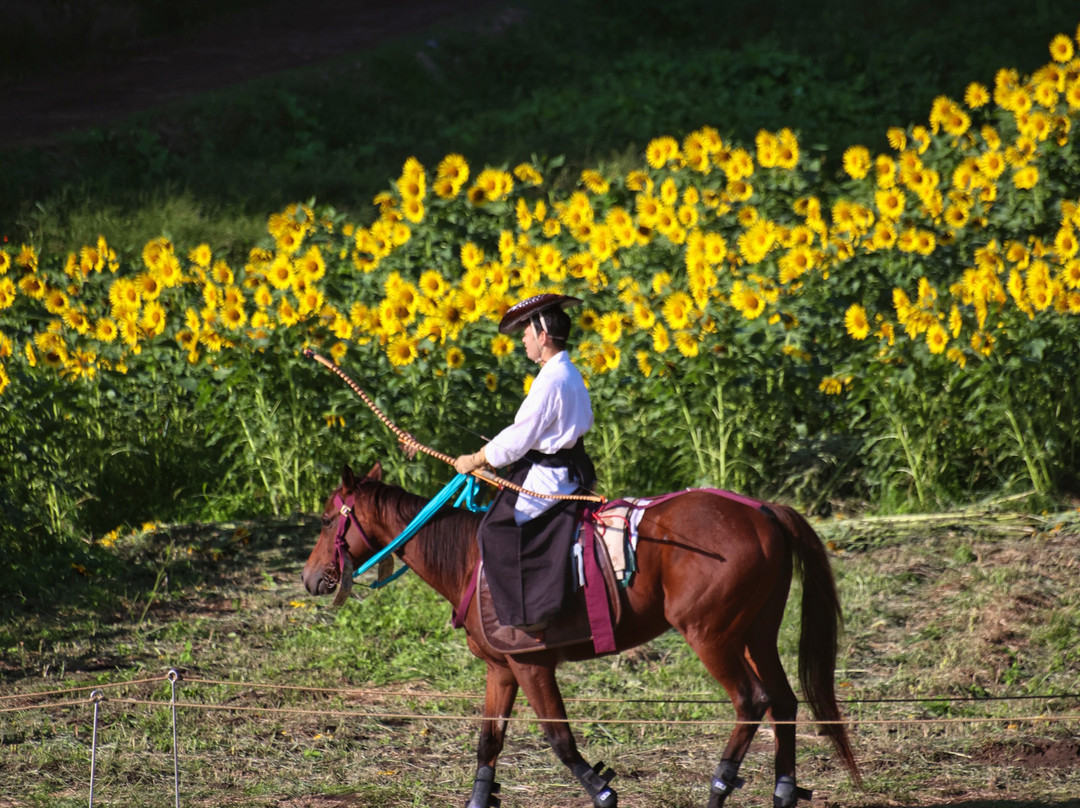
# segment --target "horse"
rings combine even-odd
[[[828,736],[854,783],[861,786],[859,771],[835,697],[834,680],[841,609],[826,549],[809,523],[791,507],[688,490],[646,510],[640,522],[636,570],[629,585],[621,590],[621,618],[614,630],[618,653],[649,641],[672,627],[679,631],[733,703],[737,720],[712,778],[708,806],[718,808],[743,781],[737,773],[761,720],[767,715],[775,730],[775,808],[792,808],[810,793],[795,784],[797,700],[778,655],[777,638],[794,570],[801,574],[803,586],[798,662],[800,684],[822,734]],[[468,647],[487,667],[484,715],[480,728],[474,786],[466,808],[490,808],[499,802],[495,771],[518,688],[524,692],[555,755],[574,773],[597,808],[616,808],[618,794],[608,785],[613,772],[589,765],[579,753],[555,676],[558,663],[596,657],[593,642],[514,654],[499,653],[484,638],[475,596],[463,615]],[[362,478],[346,466],[340,484],[325,501],[319,538],[302,571],[302,582],[311,595],[327,595],[344,586],[342,569],[347,563],[360,564],[393,540],[429,500],[381,481],[382,469],[379,462]],[[445,506],[409,541],[396,551],[403,562],[458,609],[480,557],[476,535],[481,514]],[[344,535],[349,559],[337,559],[336,540],[342,519],[350,520]]]

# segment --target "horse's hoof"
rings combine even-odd
[[[618,799],[616,791],[609,786],[610,780],[614,778],[615,772],[609,768],[605,770],[603,762],[590,767],[583,762],[574,766],[574,772],[592,799],[596,808],[617,808]]]
[[[709,801],[706,808],[721,808],[728,796],[743,785],[745,780],[737,775],[739,764],[730,760],[723,760],[717,767],[712,780]]]
[[[794,778],[783,774],[777,780],[773,801],[774,808],[794,808],[800,799],[808,801],[812,799],[812,792],[796,786]]]
[[[474,783],[474,788],[466,808],[500,808],[500,799],[497,795],[501,787],[494,779],[494,768],[483,766],[478,769]]]
[[[612,789],[609,786],[594,798],[594,805],[598,808],[617,808],[618,802],[617,793]]]

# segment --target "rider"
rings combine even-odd
[[[564,309],[582,302],[577,298],[547,293],[528,298],[509,308],[499,324],[499,332],[508,335],[524,328],[523,340],[527,357],[541,366],[513,422],[476,453],[459,456],[453,463],[458,473],[468,473],[483,466],[510,467],[505,477],[530,492],[564,495],[579,493],[595,486],[595,471],[581,438],[593,425],[591,401],[581,375],[569,358],[565,345],[570,334],[570,319]],[[497,493],[480,526],[478,539],[499,623],[533,631],[541,629],[561,610],[572,588],[570,558],[574,530],[581,502],[540,498],[504,488]]]

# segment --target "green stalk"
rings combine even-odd
[[[1025,439],[1011,407],[1006,407],[1005,413],[1013,432],[1013,437],[1020,449],[1021,455],[1027,468],[1032,485],[1037,494],[1041,495],[1046,494],[1049,489],[1048,476],[1043,463],[1029,451],[1029,442]]]
[[[251,455],[252,460],[262,481],[264,490],[269,494],[275,515],[279,515],[276,500],[273,489],[268,479],[256,445],[250,430],[245,420],[241,415],[237,416],[243,430]]]
[[[922,481],[921,462],[910,441],[906,426],[895,412],[884,395],[879,394],[879,398],[884,405],[887,416],[893,428],[895,435],[901,446],[909,467],[916,490],[916,495],[920,508],[925,506],[925,495]]]

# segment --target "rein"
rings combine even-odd
[[[393,554],[418,532],[447,502],[457,494],[454,507],[459,507],[464,503],[467,509],[474,512],[484,509],[475,503],[477,487],[476,478],[458,473],[409,523],[394,539],[381,549],[376,549],[357,517],[353,505],[354,491],[350,491],[344,500],[340,494],[335,495],[334,505],[343,518],[339,520],[335,540],[335,562],[342,574],[342,578],[346,578],[346,566],[350,564],[346,535],[350,526],[355,526],[361,537],[373,555],[350,574],[355,579]],[[370,584],[370,588],[381,588],[409,570],[406,564],[397,571]]]
[[[342,379],[376,416],[398,439],[402,444],[410,449],[422,452],[438,459],[452,466],[455,462],[453,457],[423,444],[410,434],[396,425],[371,399],[359,385],[344,372],[336,363],[323,357],[310,348],[304,348],[303,355],[321,364]],[[565,500],[604,503],[607,499],[598,495],[570,495],[548,494],[528,490],[494,474],[475,469],[470,475],[499,488],[507,488],[532,497],[551,500]]]

